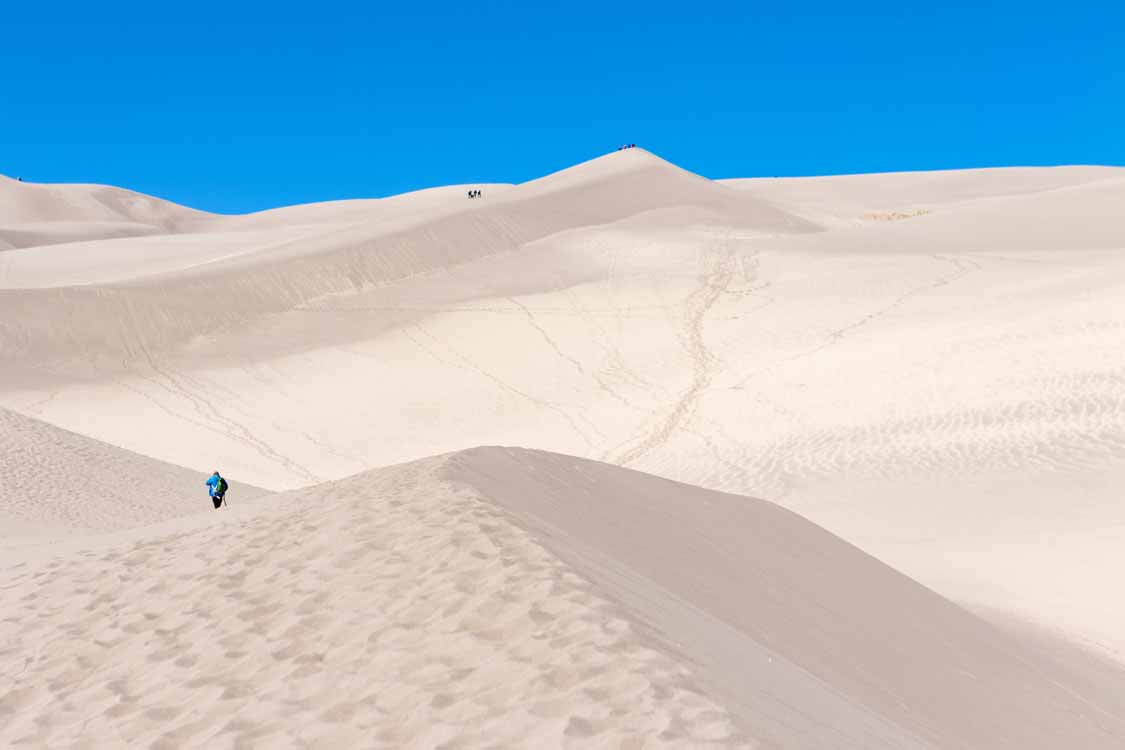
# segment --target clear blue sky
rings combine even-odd
[[[6,3],[0,23],[0,173],[36,180],[114,183],[214,211],[238,212],[297,202],[390,194],[433,185],[479,181],[523,181],[633,142],[709,177],[815,174],[1006,165],[1077,163],[1125,164],[1125,2],[829,2],[593,2],[541,3],[517,2],[305,2],[298,7],[258,2]]]

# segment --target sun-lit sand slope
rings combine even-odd
[[[196,214],[169,222],[159,235],[29,246],[0,252],[0,406],[199,473],[218,467],[240,481],[280,490],[314,485],[384,466],[481,445],[517,445],[592,458],[709,488],[769,499],[804,516],[936,592],[1013,631],[1036,630],[1125,661],[1125,601],[1116,594],[1125,559],[1125,371],[1125,169],[1082,167],[712,182],[634,148],[520,185],[484,185],[485,198],[469,201],[462,185],[380,200],[334,202],[233,217]],[[874,712],[869,731],[892,745],[893,730],[935,742],[929,732],[966,706],[947,693],[984,696],[936,674],[933,715],[891,708],[849,682],[822,703],[860,732],[855,704]],[[1106,673],[1053,646],[1034,651],[1081,686]],[[11,221],[56,221],[24,213]]]
[[[440,477],[446,459],[429,459],[215,513],[180,529],[165,523],[160,530],[37,563],[9,567],[0,574],[0,744],[5,747],[316,748],[549,748],[750,747],[725,710],[700,690],[681,662],[639,640],[625,612],[553,557],[469,486],[452,486]]]
[[[7,688],[0,692],[0,742],[6,746],[287,747],[539,747],[1116,748],[1125,740],[1123,692],[1096,690],[1085,673],[1074,674],[799,517],[769,503],[701,490],[608,465],[533,450],[480,448],[371,472],[138,533],[74,544],[51,559],[9,567],[1,575],[0,659]]]
[[[1092,166],[938,171],[888,174],[869,174],[795,178],[763,178],[722,180],[718,182],[773,202],[795,213],[825,225],[858,225],[873,221],[890,221],[963,207],[982,201],[1023,197],[1108,180],[1121,180],[1122,169]]]
[[[110,238],[162,234],[180,229],[210,215],[172,203],[119,188],[97,185],[64,185],[25,183],[0,175],[0,251],[16,248],[51,244],[98,238]]]
[[[189,470],[109,445],[0,408],[0,465],[3,469],[3,480],[0,484],[0,549],[95,532],[138,527],[212,509],[203,482],[207,477],[196,471]],[[262,495],[265,491],[231,480],[238,486],[232,494],[244,500]]]

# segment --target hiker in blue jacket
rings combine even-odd
[[[229,486],[226,480],[216,471],[204,482],[209,488],[211,498],[215,509],[219,509],[223,503],[225,494]]]

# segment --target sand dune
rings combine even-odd
[[[1025,646],[791,513],[767,503],[693,488],[611,466],[540,452],[488,447],[368,473],[210,515],[208,524],[173,527],[5,571],[3,658],[13,683],[0,700],[5,743],[91,745],[126,742],[154,746],[296,746],[621,747],[1118,747],[1125,737],[1125,710],[1112,696],[1099,695]]]
[[[0,175],[0,250],[92,239],[156,234],[173,231],[209,216],[205,213],[146,195],[110,186],[25,183]]]
[[[0,464],[4,469],[4,480],[0,485],[0,548],[31,541],[40,544],[45,540],[139,527],[212,509],[203,484],[206,475],[124,450],[0,408]],[[264,490],[232,480],[238,486],[234,495],[247,500],[262,495]]]
[[[1104,596],[1108,571],[1125,564],[1124,513],[1116,488],[1125,472],[1121,368],[1112,354],[1125,346],[1119,304],[1125,283],[1119,170],[1062,169],[984,172],[834,178],[819,192],[847,205],[856,181],[872,196],[921,195],[934,211],[908,220],[821,227],[791,217],[799,207],[703,180],[638,149],[614,154],[522,186],[489,188],[483,201],[467,201],[460,188],[403,195],[368,223],[340,203],[282,210],[272,219],[248,217],[242,244],[236,218],[182,246],[178,236],[140,262],[132,249],[145,238],[100,243],[86,263],[51,255],[51,247],[0,254],[0,277],[52,288],[0,289],[0,405],[147,455],[205,471],[217,464],[247,482],[275,488],[302,486],[380,466],[481,444],[526,445],[610,461],[700,485],[777,500],[958,601],[1008,611],[1114,655],[1125,654],[1125,607]],[[911,210],[911,202],[865,204],[864,209]],[[201,263],[200,249],[230,256]]]
[[[131,743],[154,747],[722,747],[751,747],[724,709],[700,691],[681,663],[639,641],[624,613],[469,490],[455,489],[438,477],[445,460],[427,460],[213,514],[211,524],[178,530],[168,527],[142,538],[4,571],[0,653],[8,685],[0,693],[0,742],[14,746],[99,746]]]
[[[1065,674],[1023,644],[796,515],[770,503],[703,490],[592,461],[516,449],[483,448],[451,456],[442,475],[506,509],[551,550],[624,606],[662,646],[697,668],[697,675],[765,746],[844,748],[966,747],[993,748],[1117,747],[1125,738],[1125,705],[1116,694],[1095,690]],[[1123,669],[1113,684],[1125,685]]]
[[[229,248],[241,239],[232,235],[137,239],[114,243],[75,243],[0,256],[0,308],[5,312],[6,360],[69,358],[79,349],[84,357],[135,358],[139,352],[174,348],[223,328],[244,327],[325,296],[359,292],[421,274],[442,271],[492,255],[510,253],[527,244],[574,228],[610,223],[663,208],[693,209],[732,223],[777,231],[811,231],[814,226],[765,204],[685,172],[638,149],[615,158],[597,160],[503,192],[494,199],[470,202],[460,193],[419,194],[399,203],[421,202],[431,211],[402,210],[366,222],[322,225],[311,235],[299,224],[287,234],[246,237],[239,252]],[[26,289],[60,288],[47,294],[26,294]]]
[[[159,235],[165,232],[165,228],[154,225],[120,221],[84,222],[75,221],[71,222],[40,222],[24,224],[8,224],[0,227],[0,252],[21,248],[34,248],[57,244],[109,238],[114,239],[129,237]]]
[[[518,680],[466,714],[424,684],[402,701],[428,706],[401,739],[388,724],[406,703],[312,722],[306,740],[329,744],[364,726],[389,746],[440,744],[421,725],[460,735],[470,715],[491,729],[465,743],[615,745],[632,731],[670,745],[752,742],[800,747],[1002,747],[1115,746],[1120,718],[1118,668],[1086,653],[1125,663],[1125,605],[1111,593],[1125,558],[1125,439],[1122,300],[1125,289],[1125,170],[1076,167],[713,182],[633,148],[522,185],[486,185],[479,201],[458,185],[376,200],[337,201],[236,216],[201,214],[104,187],[0,185],[19,197],[0,221],[27,240],[72,239],[0,251],[0,391],[5,473],[53,477],[41,487],[9,482],[5,546],[31,567],[56,554],[65,573],[42,599],[21,599],[35,578],[19,578],[20,605],[48,607],[38,639],[56,632],[63,592],[109,585],[77,577],[92,560],[107,581],[129,557],[192,570],[244,566],[242,544],[285,586],[327,586],[330,542],[407,493],[428,514],[448,499],[448,481],[516,523],[448,531],[399,513],[379,527],[406,562],[369,591],[349,577],[327,619],[374,616],[358,600],[399,601],[403,571],[422,569],[434,598],[448,595],[452,570],[432,571],[413,550],[449,549],[490,593],[484,611],[526,615],[540,588],[504,599],[513,582],[490,567],[475,568],[478,537],[514,539],[507,567],[584,583],[571,619],[580,647],[561,656],[535,642],[515,660],[554,688],[600,670],[610,682],[547,699],[567,721],[535,724],[517,695],[538,690]],[[260,710],[288,729],[256,739],[262,745],[297,744],[281,692],[256,705],[232,692],[240,721],[222,730],[218,686],[179,684],[194,697],[175,713],[170,690],[148,707],[135,667],[121,666],[113,691],[132,707],[98,719],[98,738],[123,729],[140,744],[249,743]],[[271,685],[275,638],[266,613],[237,618],[217,572],[205,581],[172,580],[153,615],[181,627],[162,607],[199,599],[220,619],[185,628],[198,659],[232,659]],[[546,454],[475,451],[367,475],[370,470],[485,445],[519,445],[578,456],[781,504],[898,570],[905,578],[816,527],[773,507]],[[18,720],[8,737],[70,737],[77,726],[47,703],[49,687],[71,684],[64,675],[1,704]],[[201,513],[201,474],[217,467],[243,483],[295,493],[250,503],[228,515]],[[646,717],[620,706],[591,718],[625,673],[643,674]],[[401,656],[462,646],[465,632],[444,616]],[[323,710],[319,687],[343,678],[308,665],[300,705]],[[96,683],[126,651],[70,658]],[[344,666],[360,654],[343,626],[327,637]],[[614,647],[599,642],[589,612],[612,612]],[[287,612],[287,599],[255,589],[246,600]],[[197,644],[215,629],[234,645],[212,654]],[[355,558],[374,570],[390,553],[355,548]],[[137,484],[122,510],[114,470]],[[124,238],[99,233],[119,224],[155,233]],[[97,629],[113,615],[101,600],[86,626]],[[715,510],[696,518],[677,510],[683,501]],[[286,548],[320,572],[307,580]],[[308,549],[294,530],[311,513]],[[623,536],[599,536],[594,518]],[[470,648],[473,659],[510,658]],[[742,546],[719,532],[734,526]]]
[[[720,183],[772,202],[813,221],[836,225],[859,224],[890,215],[908,216],[917,212],[930,212],[963,206],[986,199],[1014,198],[1125,177],[1125,169],[1093,166],[1000,168],[793,178],[761,178],[721,180]]]
[[[1098,178],[1082,183],[1014,196],[1006,195],[919,209],[916,203],[900,203],[897,212],[904,220],[886,222],[888,226],[872,226],[871,216],[878,218],[887,213],[873,212],[861,225],[842,229],[805,242],[788,240],[778,248],[807,249],[833,253],[850,252],[930,253],[935,252],[975,252],[1002,255],[1012,250],[1020,252],[1078,251],[1085,250],[1103,251],[1119,248],[1125,240],[1125,230],[1118,218],[1118,208],[1125,199],[1125,169],[1097,171]],[[920,209],[926,213],[910,215]]]
[[[491,200],[513,187],[508,184],[481,184],[444,186],[415,191],[380,199],[356,199],[287,206],[248,214],[216,217],[205,226],[206,231],[223,230],[242,230],[309,225],[330,225],[343,226],[407,220],[412,217],[424,219],[434,213],[461,210],[466,207],[466,195],[469,188],[485,190]]]

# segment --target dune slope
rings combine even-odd
[[[202,473],[216,466],[259,486],[294,488],[474,445],[521,445],[597,459],[701,486],[779,502],[952,600],[1002,621],[1021,620],[1125,661],[1125,600],[1113,595],[1125,558],[1125,416],[1124,327],[1125,231],[1122,169],[1081,167],[853,176],[716,185],[634,148],[523,185],[485,186],[485,199],[468,201],[458,185],[389,199],[293,207],[241,217],[206,218],[179,233],[0,252],[0,406]]]
[[[138,527],[211,509],[203,484],[206,475],[100,442],[5,409],[0,409],[0,461],[4,476],[0,489],[0,545],[9,546],[23,542]],[[237,488],[235,495],[246,500],[262,495],[265,491],[232,478]]]
[[[910,172],[886,174],[867,174],[790,178],[759,178],[720,180],[720,183],[772,202],[796,214],[817,222],[835,226],[904,219],[993,199],[1015,198],[1109,180],[1121,179],[1125,174],[1122,168],[1091,166],[1066,167],[1026,167]]]
[[[127,743],[156,747],[472,747],[1112,748],[1125,738],[1123,707],[1090,691],[1073,662],[1068,671],[810,523],[772,504],[702,490],[616,467],[535,450],[481,448],[366,473],[143,532],[0,572],[1,743],[90,746]],[[1111,669],[1098,677],[1121,686]]]
[[[489,256],[510,252],[557,233],[616,222],[648,212],[686,207],[737,226],[752,226],[767,232],[815,232],[816,226],[764,203],[686,172],[646,152],[635,150],[601,158],[501,192],[496,198],[471,203],[458,193],[455,203],[418,194],[412,199],[429,207],[422,211],[396,211],[387,217],[315,226],[288,224],[288,234],[275,227],[246,235],[239,244],[239,233],[212,238],[206,231],[192,237],[117,240],[112,243],[74,243],[5,254],[0,260],[1,357],[11,362],[70,360],[67,370],[75,370],[74,353],[100,358],[102,366],[184,346],[193,339],[224,330],[248,327],[329,295],[352,294],[426,273],[444,271]],[[339,210],[327,203],[325,211]]]
[[[0,175],[0,244],[0,249],[37,246],[108,237],[124,237],[155,234],[178,230],[212,215],[167,201],[120,188],[100,185],[24,183]]]
[[[451,456],[442,475],[506,509],[543,544],[629,609],[669,650],[697,668],[700,678],[768,746],[813,748],[932,747],[1014,748],[1115,747],[1125,741],[1125,706],[1058,669],[1018,641],[800,517],[771,503],[695,488],[601,463],[536,451],[484,447]]]
[[[383,470],[211,514],[204,522],[123,539],[121,543],[7,568],[0,575],[0,744],[6,746],[289,747],[472,748],[499,747],[751,747],[724,709],[700,690],[680,662],[640,642],[623,613],[470,490],[454,488],[438,476],[443,458]]]

